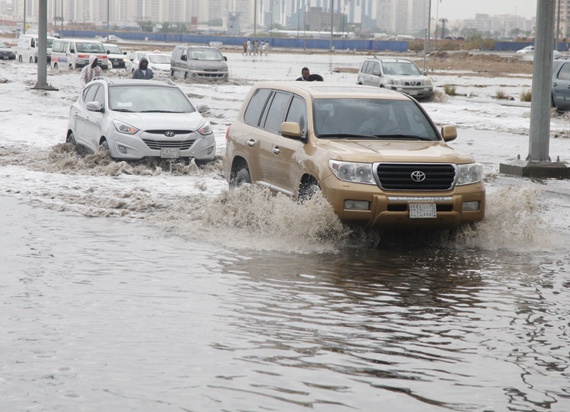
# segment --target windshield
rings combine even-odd
[[[198,49],[196,50],[192,50],[190,54],[190,59],[195,60],[219,61],[223,60],[222,54],[216,49]]]
[[[175,87],[165,86],[118,85],[109,87],[109,105],[111,110],[131,112],[164,112],[187,113],[195,112],[194,108],[190,102],[181,90]]]
[[[101,53],[106,54],[106,52],[102,44],[101,43],[89,42],[77,42],[76,44],[77,48],[77,52],[88,53]]]
[[[369,98],[365,99],[359,98],[347,98],[343,99],[330,98],[326,99],[315,99],[313,104],[314,116],[314,126],[317,137],[329,139],[341,138],[356,139],[380,139],[425,140],[435,141],[439,139],[431,123],[418,106],[411,100],[398,101]]]
[[[108,52],[112,54],[123,54],[121,50],[118,46],[110,45],[109,46],[105,46]]]
[[[148,54],[149,61],[150,63],[157,64],[170,64],[171,59],[170,55],[156,54],[150,54],[149,56]]]
[[[397,62],[383,62],[382,65],[384,74],[389,75],[420,76],[421,72],[413,62],[399,61]]]

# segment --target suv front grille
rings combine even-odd
[[[151,149],[155,150],[159,150],[162,148],[178,148],[181,150],[187,150],[194,144],[195,140],[173,141],[160,141],[148,139],[143,139],[146,145]]]
[[[448,190],[452,189],[455,181],[456,173],[456,168],[450,164],[417,164],[395,163],[379,163],[376,171],[378,176],[381,188],[387,190],[422,190],[426,191],[433,190]]]

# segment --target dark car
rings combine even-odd
[[[14,51],[8,46],[4,43],[0,41],[0,60],[14,60],[16,59],[16,55]]]
[[[566,111],[570,110],[570,60],[555,60],[553,63],[551,104],[559,111]]]

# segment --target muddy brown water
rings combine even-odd
[[[531,253],[522,245],[502,250],[459,244],[411,242],[405,247],[405,235],[388,245],[368,234],[368,244],[356,235],[335,248],[323,241],[323,247],[296,251],[286,245],[296,240],[253,231],[249,237],[227,230],[227,239],[201,241],[196,236],[141,222],[127,222],[121,219],[91,218],[31,206],[13,196],[1,198],[0,258],[2,262],[0,356],[0,410],[90,411],[115,410],[173,411],[372,411],[567,411],[570,407],[568,314],[570,305],[569,253],[566,248]]]

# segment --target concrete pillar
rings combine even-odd
[[[52,90],[58,90],[47,84],[47,0],[39,0],[38,29],[38,51],[37,74],[37,81],[33,89]]]
[[[533,68],[532,97],[531,105],[530,138],[528,161],[550,161],[549,152],[550,124],[550,110],[552,79],[553,51],[554,34],[555,0],[537,0],[537,31],[535,41]]]

